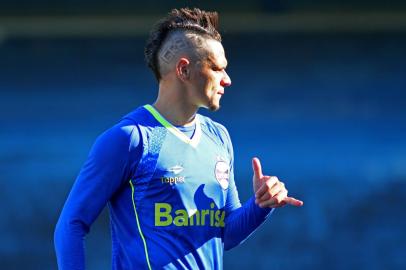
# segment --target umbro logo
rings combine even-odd
[[[173,176],[167,177],[169,176],[162,176],[161,178],[161,182],[167,184],[173,185],[178,184],[183,184],[185,181],[185,177],[183,176],[178,176],[184,169],[181,165],[177,165],[167,169],[166,171],[171,173],[175,175],[175,176],[171,177]]]

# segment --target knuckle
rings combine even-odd
[[[282,192],[282,193],[278,195],[275,199],[277,203],[277,204],[281,204],[284,200],[286,197],[286,193]]]

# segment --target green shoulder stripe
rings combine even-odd
[[[184,142],[196,148],[200,140],[201,134],[201,128],[199,118],[197,114],[195,118],[196,120],[196,129],[194,134],[192,138],[191,139],[189,138],[182,132],[165,119],[154,107],[148,104],[143,107],[147,110],[148,110],[157,121],[170,132]]]

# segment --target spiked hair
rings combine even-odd
[[[169,33],[176,31],[181,31],[193,33],[205,38],[210,38],[221,42],[221,36],[218,31],[218,16],[217,12],[209,12],[201,10],[197,8],[190,9],[188,8],[183,8],[179,9],[174,9],[169,12],[167,16],[157,22],[153,27],[147,40],[144,51],[146,63],[152,70],[158,82],[161,78],[161,74],[159,64],[158,54]]]

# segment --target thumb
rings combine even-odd
[[[252,165],[254,173],[254,178],[259,179],[261,179],[263,177],[261,164],[259,159],[255,157],[252,160]]]

